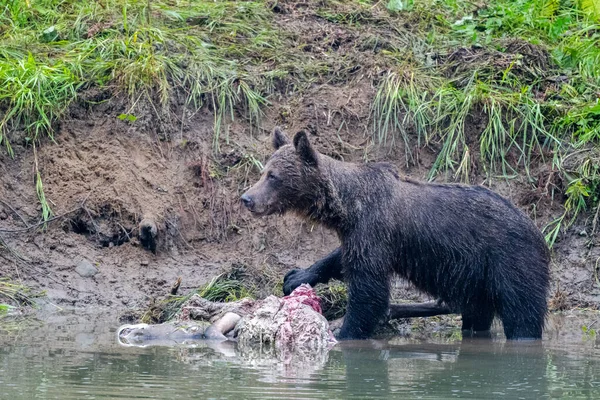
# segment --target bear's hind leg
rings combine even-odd
[[[490,337],[490,330],[494,317],[494,312],[484,307],[476,310],[464,311],[462,313],[462,326],[463,336],[476,337]]]
[[[541,339],[542,337],[543,326],[535,325],[530,326],[522,324],[515,324],[510,321],[507,323],[503,321],[505,335],[508,340],[534,340]]]
[[[541,339],[544,325],[545,313],[540,313],[536,314],[535,310],[531,311],[527,311],[523,310],[522,312],[517,312],[501,316],[503,324],[505,335],[508,340],[532,340]]]
[[[506,338],[510,340],[530,340],[541,339],[547,311],[547,302],[546,297],[547,285],[534,285],[529,280],[530,284],[526,287],[512,282],[512,286],[504,285],[505,288],[513,288],[513,291],[504,290],[500,295],[499,299],[498,316],[502,321]]]
[[[544,326],[547,309],[547,305],[545,297],[532,295],[526,296],[525,294],[520,297],[513,293],[513,296],[504,295],[502,305],[498,312],[499,316],[502,321],[506,338],[510,340],[528,340],[541,339]]]

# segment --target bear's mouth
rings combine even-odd
[[[254,207],[251,209],[249,209],[252,215],[258,218],[259,217],[271,215],[275,213],[276,209],[267,205],[267,206],[260,208]]]

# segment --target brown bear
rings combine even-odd
[[[549,250],[541,233],[526,215],[501,196],[483,187],[454,184],[423,183],[399,176],[394,167],[386,163],[356,164],[339,161],[317,152],[312,146],[305,131],[298,132],[291,143],[279,129],[275,129],[272,140],[275,151],[267,163],[259,181],[241,197],[243,204],[254,214],[259,216],[292,211],[303,217],[322,224],[336,232],[342,245],[306,270],[292,270],[284,278],[284,293],[289,293],[303,282],[312,285],[334,278],[343,279],[348,286],[349,302],[343,325],[338,336],[342,339],[361,339],[369,337],[378,323],[384,320],[389,309],[390,283],[393,272],[411,282],[419,289],[442,301],[455,312],[462,314],[462,329],[470,332],[489,331],[494,315],[501,319],[507,339],[541,339],[547,308],[547,296],[549,285]]]

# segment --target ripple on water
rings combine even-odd
[[[373,398],[432,399],[463,398],[473,399],[494,398],[553,398],[590,399],[600,398],[600,347],[595,339],[552,331],[544,342],[506,342],[502,340],[468,340],[431,343],[399,338],[388,342],[366,341],[339,344],[325,355],[308,360],[290,358],[281,360],[260,352],[240,353],[232,346],[201,343],[191,348],[178,347],[128,348],[116,345],[113,320],[87,319],[79,323],[77,318],[67,317],[57,323],[51,322],[36,334],[14,339],[0,338],[0,399],[187,399],[191,398],[222,399],[369,399]],[[576,326],[568,320],[561,326]]]

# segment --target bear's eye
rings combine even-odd
[[[267,174],[267,180],[273,181],[277,181],[279,178],[276,176],[270,171]]]

